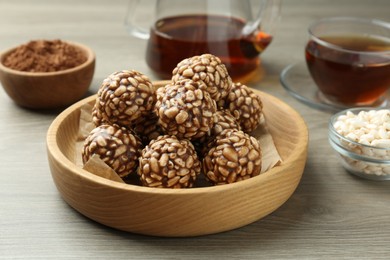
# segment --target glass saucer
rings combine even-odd
[[[281,73],[280,76],[280,82],[287,92],[298,100],[307,105],[313,108],[334,112],[350,108],[349,106],[345,106],[338,104],[332,103],[326,99],[322,93],[318,89],[310,75],[305,63],[304,62],[301,62],[287,66]],[[370,106],[377,107],[387,107],[390,105],[389,98],[390,100],[389,93],[388,93],[379,100]]]

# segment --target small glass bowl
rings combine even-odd
[[[346,115],[348,111],[357,114],[362,111],[379,110],[382,108],[362,107],[364,108],[353,108],[344,110],[332,116],[329,122],[329,142],[333,149],[338,153],[340,161],[346,170],[351,173],[360,177],[373,180],[390,180],[390,147],[382,148],[359,143],[347,138],[339,133],[337,131],[334,124],[338,121],[339,116]]]

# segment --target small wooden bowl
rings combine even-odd
[[[87,57],[87,61],[80,65],[70,69],[54,72],[28,72],[13,70],[3,65],[4,58],[17,47],[5,51],[0,54],[0,81],[5,91],[14,102],[19,105],[27,108],[40,109],[46,109],[63,107],[71,104],[82,98],[87,91],[91,83],[93,77],[95,65],[95,53],[88,47],[78,43],[68,42],[67,43],[77,47],[83,51]]]
[[[83,169],[75,164],[77,156],[81,156],[81,152],[76,149],[75,145],[79,128],[80,108],[87,103],[93,104],[97,96],[89,97],[73,105],[60,114],[53,122],[48,131],[47,138],[47,146],[49,163],[53,179],[59,191],[66,202],[82,214],[102,224],[121,230],[148,235],[163,236],[195,236],[216,233],[241,227],[258,220],[274,211],[290,197],[296,188],[303,172],[307,156],[308,132],[305,122],[297,112],[277,98],[262,92],[254,90],[262,98],[267,126],[274,139],[274,143],[283,161],[280,165],[260,175],[244,181],[226,185],[176,190],[144,187],[115,182],[95,175]],[[163,83],[156,82],[157,87]]]

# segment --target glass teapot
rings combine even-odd
[[[157,0],[151,1],[130,0],[126,20],[127,29],[134,36],[147,40],[146,61],[149,67],[161,77],[167,79],[171,78],[173,70],[180,61],[186,58],[206,53],[210,53],[219,57],[226,66],[232,78],[237,81],[254,73],[260,64],[259,54],[263,52],[273,39],[272,35],[275,23],[280,17],[281,0],[198,0],[194,1],[186,0]]]

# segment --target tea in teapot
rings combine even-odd
[[[148,31],[136,26],[137,12],[141,7],[141,1],[133,1],[127,17],[128,27],[133,35],[144,39],[148,39],[146,55],[146,61],[150,68],[163,78],[170,78],[171,74],[177,63],[188,57],[209,53],[219,57],[226,66],[232,78],[236,80],[246,78],[258,68],[260,62],[259,56],[271,42],[273,38],[271,33],[274,23],[279,16],[280,1],[270,0],[259,0],[255,1],[245,0],[232,0],[222,1],[218,0],[198,1],[174,0],[156,0],[153,7],[145,5],[154,1],[142,1],[144,10],[148,8],[156,10],[156,18]]]

